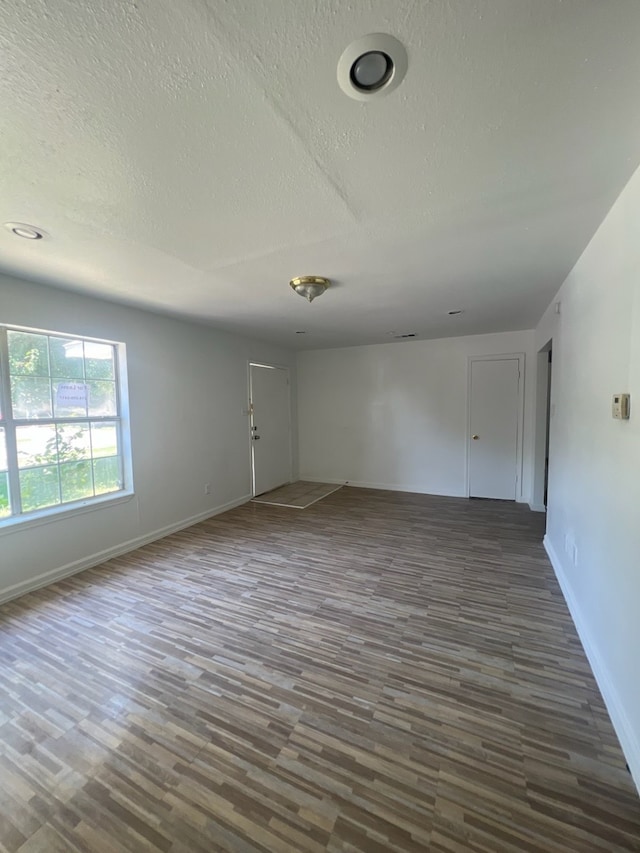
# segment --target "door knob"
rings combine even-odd
[[[254,434],[253,437],[254,440],[259,440],[260,438],[260,436]]]
[[[472,437],[472,438],[474,441],[479,439],[479,436],[476,434],[475,433]]]

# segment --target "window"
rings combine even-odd
[[[82,505],[125,490],[128,478],[123,439],[128,443],[122,405],[122,387],[119,374],[124,345],[32,330],[0,326],[0,524],[9,519],[27,519],[30,514]]]

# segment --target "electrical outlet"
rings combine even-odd
[[[211,493],[211,486],[208,482],[204,487],[204,494],[206,495],[210,495]]]

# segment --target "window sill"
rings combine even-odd
[[[134,491],[121,491],[94,498],[75,502],[38,511],[25,515],[10,517],[0,521],[0,535],[17,532],[41,525],[59,521],[79,515],[130,501],[134,496]]]

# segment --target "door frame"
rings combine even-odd
[[[292,482],[293,472],[293,443],[291,377],[290,369],[287,365],[251,360],[247,362],[248,389],[247,424],[249,448],[251,497],[256,497],[255,486],[254,441],[252,437],[253,403],[252,375],[251,367],[282,370],[286,372],[288,393],[287,397],[289,446],[289,460],[288,483]]]
[[[516,502],[523,502],[523,451],[525,384],[525,352],[516,353],[472,356],[467,356],[467,387],[465,465],[465,497],[470,498],[470,452],[471,430],[471,400],[472,366],[473,362],[490,361],[517,360],[519,369],[518,396],[518,411],[516,453],[516,483],[515,498]]]

